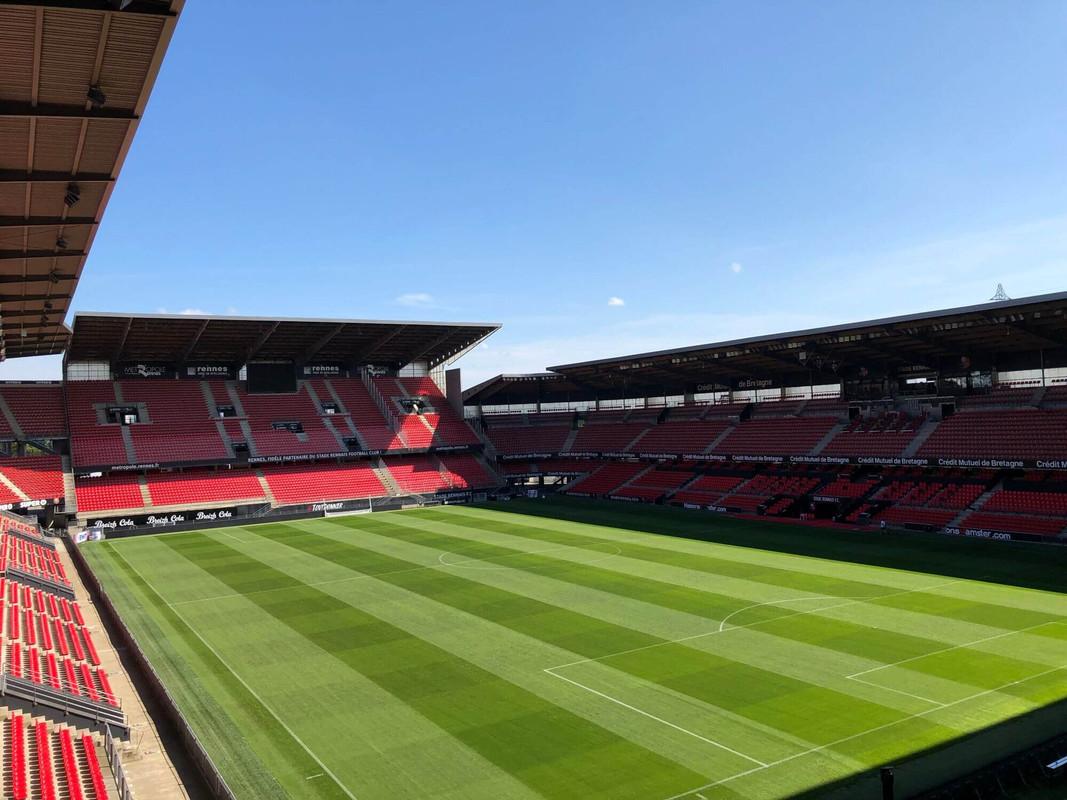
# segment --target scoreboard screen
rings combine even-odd
[[[249,393],[291,393],[297,391],[297,379],[295,365],[291,363],[249,363],[247,367],[247,389]]]

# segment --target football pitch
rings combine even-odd
[[[445,507],[137,537],[84,545],[86,558],[236,795],[242,798],[501,800],[706,800],[842,793],[850,797],[879,797],[873,766],[913,760],[902,781],[936,781],[937,770],[985,761],[1002,746],[1023,746],[1030,712],[1067,697],[1067,601],[1062,554],[1050,549],[923,537],[847,533],[729,519],[710,514],[589,502],[519,502],[481,507]],[[993,745],[979,732],[1012,719]]]

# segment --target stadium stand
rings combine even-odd
[[[335,379],[322,380],[323,387],[332,389],[332,394],[340,400],[343,407],[348,414],[358,436],[369,450],[402,450],[407,446],[388,424],[363,382],[357,379]]]
[[[915,437],[926,417],[914,420],[904,414],[893,413],[880,415],[867,419],[857,418],[834,437],[821,452],[827,455],[861,456],[865,455],[890,456],[900,456]]]
[[[137,509],[145,505],[141,490],[140,477],[132,474],[116,474],[94,478],[76,479],[76,488],[77,506],[79,513],[115,510]]]
[[[671,490],[677,489],[692,478],[692,473],[686,470],[661,468],[656,468],[635,478],[628,484],[611,492],[609,496],[655,501],[662,497]]]
[[[605,495],[620,488],[639,474],[650,468],[646,464],[630,462],[609,462],[598,467],[589,474],[568,486],[565,491],[571,494]]]
[[[716,452],[747,454],[803,455],[811,451],[834,426],[836,420],[827,417],[793,418],[772,418],[750,420],[735,427],[715,448]]]
[[[64,496],[62,460],[59,456],[28,456],[14,459],[0,459],[0,474],[29,500],[58,500]],[[10,493],[16,499],[2,502],[17,502],[21,498],[18,494]],[[0,484],[0,492],[9,491],[5,485]]]
[[[140,422],[128,426],[137,463],[176,463],[228,459],[231,454],[218,431],[199,381],[156,380],[120,381],[119,386],[124,405],[140,407],[145,411]]]
[[[158,506],[203,503],[262,501],[266,499],[264,491],[255,474],[247,470],[171,473],[154,473],[146,475],[146,483],[153,504]]]
[[[392,458],[385,462],[390,474],[403,491],[418,494],[431,493],[451,487],[443,471],[429,459],[424,457],[401,457]]]
[[[717,503],[722,497],[736,489],[745,479],[739,476],[721,475],[702,475],[697,477],[690,483],[672,494],[670,499],[672,503],[683,504],[687,503],[704,505]]]
[[[321,416],[321,409],[316,408],[305,386],[301,384],[297,392],[290,394],[250,394],[241,383],[235,383],[233,388],[241,407],[245,412],[251,436],[251,445],[257,456],[277,456],[340,452],[343,448],[334,435],[326,429]]]
[[[456,455],[441,455],[439,459],[449,485],[456,489],[462,489],[485,488],[494,486],[497,481],[486,470],[480,461],[474,456],[468,454]]]
[[[66,384],[67,408],[71,452],[74,465],[80,467],[126,464],[130,462],[123,439],[122,428],[119,424],[106,422],[105,408],[109,406],[114,407],[120,406],[115,395],[115,384],[110,381],[77,381]]]
[[[93,738],[88,733],[73,731],[67,725],[56,727],[42,720],[36,722],[27,715],[16,713],[6,719],[0,727],[0,751],[2,755],[4,796],[16,800],[107,800],[110,796]]]
[[[24,439],[48,438],[67,438],[67,420],[63,397],[63,387],[59,384],[7,384],[0,387],[0,396],[12,414]],[[0,434],[9,435],[13,433],[4,417],[0,414]]]
[[[562,452],[572,429],[569,425],[539,424],[529,425],[524,422],[516,424],[507,424],[502,420],[493,420],[487,428],[488,438],[499,455],[515,455],[535,453],[557,454]]]
[[[282,505],[344,499],[353,499],[384,496],[388,493],[373,468],[365,462],[354,462],[340,465],[336,464],[276,466],[264,467],[262,471],[265,479],[278,503]]]
[[[674,420],[674,411],[664,424],[653,427],[644,435],[632,449],[648,453],[665,453],[691,455],[703,453],[730,428],[729,423],[721,420],[703,422],[699,421]]]
[[[1001,410],[961,411],[942,421],[920,448],[919,455],[938,457],[1061,459],[1067,451],[1067,410]]]

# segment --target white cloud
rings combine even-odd
[[[186,308],[179,312],[182,315],[190,315],[199,316],[204,315],[207,313],[201,309],[195,308]]]
[[[613,307],[621,307],[625,305],[625,301],[621,298],[616,296],[612,296],[607,300],[607,305]]]
[[[733,273],[738,274],[742,272],[743,268],[742,264],[735,261],[730,264],[729,268]]]
[[[432,307],[436,304],[431,294],[423,292],[415,292],[413,293],[406,293],[399,296],[395,299],[396,303],[405,307],[426,308]]]

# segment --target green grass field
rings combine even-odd
[[[1062,554],[985,542],[834,532],[733,520],[707,514],[584,502],[523,502],[493,507],[449,507],[141,537],[85,545],[87,559],[238,796],[383,800],[426,798],[454,800],[780,798],[843,782],[878,765],[928,750],[926,770],[934,769],[946,743],[963,739],[945,758],[956,767],[987,752],[981,736],[965,736],[1067,697],[1067,596],[1051,589],[1064,584]],[[846,796],[878,797],[854,784]]]

